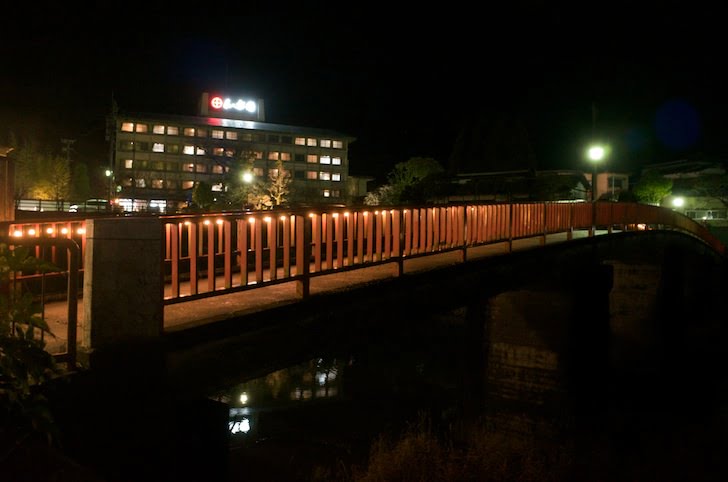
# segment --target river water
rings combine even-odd
[[[372,333],[352,335],[335,349],[328,348],[312,357],[287,367],[230,387],[210,397],[229,405],[230,457],[231,480],[310,480],[310,474],[317,468],[366,463],[371,443],[381,435],[396,436],[423,415],[437,423],[446,422],[462,409],[465,354],[462,348],[463,331],[453,326],[420,322],[404,329],[392,327]]]
[[[461,312],[452,313],[365,332],[352,332],[310,356],[258,377],[244,379],[210,395],[212,399],[228,405],[229,455],[228,463],[229,481],[257,481],[336,480],[366,466],[372,445],[381,435],[392,438],[426,418],[433,432],[441,436],[454,426],[488,420],[499,420],[488,426],[510,437],[523,438],[523,426],[533,427],[532,435],[545,425],[544,451],[564,451],[571,480],[719,480],[725,469],[727,397],[725,377],[713,358],[684,352],[685,362],[662,371],[611,372],[603,382],[602,400],[591,400],[583,407],[552,407],[510,399],[508,409],[500,409],[503,400],[489,396],[488,364],[476,362],[487,358],[488,344],[474,338]],[[540,480],[568,480],[558,475],[564,466],[543,468]],[[716,351],[713,346],[705,345],[705,353]]]

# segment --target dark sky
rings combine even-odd
[[[477,121],[489,125],[505,118],[524,127],[539,168],[584,168],[583,148],[593,133],[612,145],[610,160],[616,168],[628,169],[647,163],[698,157],[728,158],[728,126],[722,113],[727,100],[724,70],[726,42],[721,36],[719,11],[667,2],[639,7],[602,4],[575,11],[543,2],[514,2],[510,8],[441,5],[402,16],[377,15],[334,8],[300,15],[225,15],[172,16],[152,7],[132,12],[98,11],[19,14],[10,29],[0,32],[0,143],[11,132],[31,134],[59,150],[61,137],[76,139],[76,157],[90,163],[105,162],[104,116],[109,112],[112,94],[123,111],[195,115],[201,91],[222,91],[265,98],[267,122],[333,129],[358,138],[350,147],[350,172],[380,176],[397,163],[414,156],[434,157],[445,166],[460,129]],[[596,123],[592,126],[592,105],[597,109]]]

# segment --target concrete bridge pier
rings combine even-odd
[[[87,237],[84,266],[84,322],[82,328],[82,346],[79,352],[79,358],[90,366],[123,364],[125,372],[134,372],[128,364],[137,363],[149,371],[156,363],[150,363],[149,356],[156,357],[158,363],[162,363],[163,355],[155,346],[161,341],[164,317],[163,304],[163,241],[160,220],[154,217],[140,218],[102,218],[86,220]]]

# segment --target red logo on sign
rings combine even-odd
[[[210,102],[211,107],[218,110],[222,108],[224,103],[222,98],[216,96],[211,99]]]

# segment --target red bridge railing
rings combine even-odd
[[[521,204],[473,204],[371,209],[323,208],[304,211],[273,211],[175,216],[162,216],[166,239],[165,260],[168,287],[163,302],[170,304],[288,281],[298,281],[305,297],[310,277],[391,262],[401,263],[406,259],[523,238],[565,233],[569,240],[574,230],[633,230],[649,228],[679,229],[700,238],[717,251],[725,254],[725,248],[705,227],[674,211],[649,205],[620,203],[525,203]]]
[[[542,203],[433,205],[373,209],[367,208],[320,207],[303,211],[283,210],[159,216],[165,244],[164,257],[166,290],[163,303],[170,304],[288,281],[298,281],[303,295],[307,294],[308,281],[311,277],[392,262],[401,263],[406,259],[524,238],[567,232],[567,240],[575,230],[588,230],[593,235],[596,230],[635,230],[643,227],[681,230],[699,238],[719,252],[725,254],[725,247],[704,226],[672,210],[643,204],[602,202],[594,203],[547,202]],[[47,238],[66,238],[74,241],[80,247],[81,275],[86,244],[85,221],[81,219],[6,223],[8,239]],[[64,251],[52,249],[50,260],[61,266],[66,266]],[[49,256],[39,246],[37,255]]]

